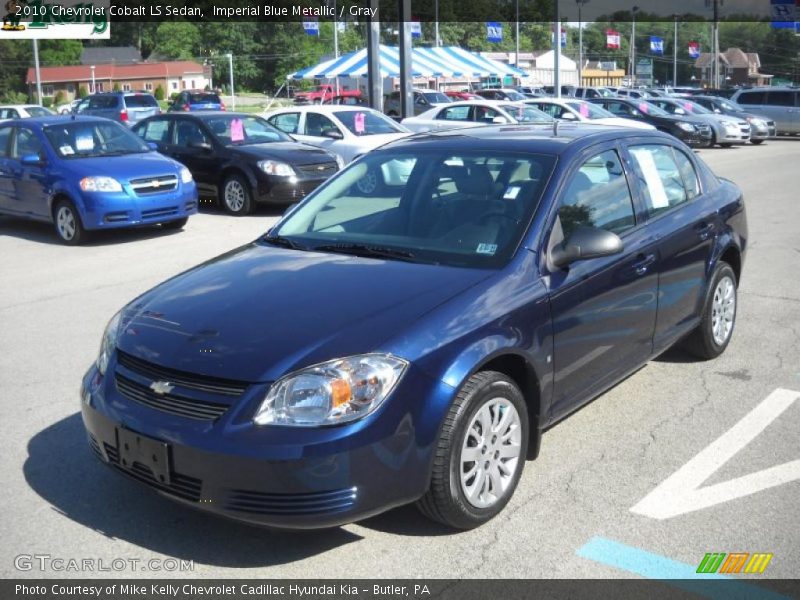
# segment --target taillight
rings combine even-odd
[[[182,110],[187,112],[190,111],[190,106],[189,104],[185,104],[182,106]]]
[[[120,120],[123,122],[128,122],[129,120],[128,114],[126,109],[122,109],[120,113]]]

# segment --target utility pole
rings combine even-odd
[[[582,6],[588,3],[590,0],[576,0],[578,7],[579,37],[578,71],[578,85],[583,86],[582,76],[583,62],[583,33],[582,10]]]
[[[553,31],[554,55],[554,93],[556,98],[561,98],[560,69],[560,46],[560,30],[561,26],[559,0],[555,0],[555,12],[554,19],[555,19]]]
[[[519,0],[516,0],[516,19],[515,40],[516,44],[515,57],[515,67],[519,69],[520,40],[519,25]]]
[[[435,0],[435,47],[440,47],[439,28],[439,4],[438,0]]]
[[[91,73],[91,79],[92,87],[91,92],[92,94],[96,93],[95,71],[95,65],[91,65],[90,67]]]
[[[677,13],[674,17],[674,25],[673,58],[673,81],[672,83],[673,87],[677,86],[677,69],[678,27],[678,18]]]
[[[236,104],[234,88],[234,77],[233,70],[232,53],[228,52],[227,56],[229,64],[229,82],[230,90],[232,101],[232,109],[234,112],[236,108]]]
[[[334,44],[334,55],[337,60],[339,56],[338,31],[337,6],[336,0],[334,0],[333,4],[334,14],[334,30],[333,34]],[[338,76],[335,79],[335,92],[338,96],[339,92],[339,85]]]
[[[33,49],[35,66],[35,70],[36,84],[38,104],[42,107],[42,92],[41,81],[40,66],[38,48],[38,41],[35,37],[33,40]]]
[[[639,9],[639,6],[632,6],[632,27],[630,59],[630,71],[631,87],[634,87],[636,79],[636,15]]]
[[[372,19],[368,23],[367,35],[368,61],[368,85],[370,106],[374,109],[380,112],[382,111],[383,93],[383,80],[380,69],[380,27],[379,8],[380,4],[379,0],[368,0],[368,5],[373,15]]]

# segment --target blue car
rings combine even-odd
[[[81,383],[82,414],[92,451],[109,467],[184,504],[244,521],[283,528],[329,527],[357,520],[414,501],[426,515],[456,529],[479,526],[499,513],[514,493],[526,460],[537,456],[543,432],[680,340],[698,356],[709,360],[726,350],[736,321],[737,293],[748,237],[742,193],[732,182],[719,178],[679,140],[659,132],[577,124],[557,127],[493,126],[407,138],[368,153],[319,187],[261,238],[173,278],[132,301],[111,319],[103,336],[100,353]],[[368,190],[359,184],[366,176],[377,183]]]
[[[67,245],[77,245],[86,240],[89,231],[158,224],[167,229],[182,229],[191,214],[197,213],[198,199],[196,185],[188,169],[156,152],[125,127],[107,118],[73,117],[45,117],[11,121],[0,124],[0,214],[54,223],[57,235]]]
[[[226,111],[226,106],[218,94],[214,92],[195,90],[186,90],[179,93],[169,104],[169,111],[180,111],[184,112],[199,111]]]

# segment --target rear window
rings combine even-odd
[[[759,105],[764,104],[765,96],[765,92],[745,92],[740,95],[737,100],[738,104],[749,105]]]
[[[125,96],[125,103],[127,107],[139,108],[154,107],[159,107],[158,103],[153,96],[146,94],[138,94],[134,95]]]
[[[770,91],[767,95],[767,99],[766,104],[770,105],[791,107],[795,106],[794,93],[789,91]]]
[[[198,104],[201,103],[209,103],[220,104],[221,100],[217,94],[207,93],[189,93],[190,102]]]

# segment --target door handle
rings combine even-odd
[[[656,261],[656,254],[649,254],[645,255],[641,254],[637,256],[637,260],[632,266],[635,273],[640,276],[645,275],[648,271],[649,267]]]
[[[698,227],[698,234],[701,240],[705,241],[709,238],[714,229],[714,224],[710,223],[702,222]]]

